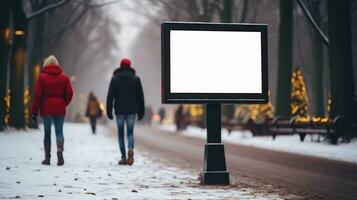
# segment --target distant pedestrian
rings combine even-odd
[[[44,144],[45,158],[42,162],[43,165],[50,165],[51,149],[51,124],[54,122],[57,146],[57,154],[58,160],[57,165],[64,165],[63,152],[64,147],[63,126],[66,106],[68,106],[73,96],[73,89],[68,76],[64,74],[55,56],[52,55],[44,60],[44,67],[41,72],[35,86],[35,91],[32,108],[32,120],[37,122],[37,116],[39,111],[43,119],[44,129]]]
[[[153,108],[152,110],[151,106],[149,106],[145,108],[145,115],[142,121],[143,121],[143,123],[147,125],[151,125],[153,114],[154,116]]]
[[[97,118],[102,116],[102,111],[100,107],[100,104],[93,92],[90,92],[89,96],[88,97],[86,112],[86,118],[87,116],[90,120],[91,130],[92,128],[92,133],[95,134],[96,132],[96,124]]]
[[[185,128],[185,115],[183,105],[178,105],[180,106],[176,109],[174,119],[175,119],[176,129],[178,131],[184,130]]]
[[[159,110],[158,115],[159,113],[160,120],[160,124],[163,124],[163,122],[166,116],[166,112],[165,109],[161,107]]]
[[[134,137],[133,132],[136,119],[136,115],[138,115],[138,120],[142,119],[144,115],[144,97],[141,83],[140,79],[136,74],[135,70],[131,66],[131,62],[128,58],[123,58],[120,63],[120,67],[115,70],[112,77],[109,88],[107,98],[107,115],[109,119],[113,119],[112,111],[114,106],[115,112],[118,131],[118,137],[121,154],[121,159],[118,164],[121,165],[132,165],[134,161]],[[127,128],[128,148],[128,157],[126,156],[126,152],[124,138],[124,127],[125,123]]]

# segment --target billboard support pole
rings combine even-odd
[[[224,146],[221,141],[221,104],[217,103],[213,103],[211,104],[206,104],[207,143],[205,144],[204,159],[204,163],[203,170],[200,175],[201,184],[206,185],[229,185],[229,173],[226,168],[225,154],[224,150]]]

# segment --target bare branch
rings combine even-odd
[[[68,15],[64,21],[67,22],[69,22],[73,15],[77,13],[76,11],[80,8],[85,4],[89,4],[87,3],[89,2],[84,0],[82,1],[75,6],[70,13],[72,14]]]
[[[131,6],[123,4],[124,8],[129,11],[137,14],[144,17],[155,24],[159,24],[162,22],[162,18],[155,14],[149,11],[150,10],[148,6],[142,3],[146,1],[137,1],[134,6]],[[161,7],[165,7],[166,2],[163,0],[147,0],[148,3],[161,8]],[[168,4],[170,4],[169,2]]]
[[[240,21],[242,23],[244,23],[246,21],[247,11],[248,4],[248,0],[244,0],[243,4],[243,8],[241,9],[243,9],[241,14]]]
[[[70,1],[68,0],[62,0],[58,2],[45,7],[32,13],[27,16],[27,18],[29,21],[43,14],[44,14],[44,13],[57,8],[63,5],[68,2]]]
[[[84,7],[84,8],[81,12],[74,20],[61,30],[54,34],[52,37],[56,37],[54,41],[50,46],[51,46],[57,43],[64,33],[68,31],[71,27],[78,23],[80,20],[85,14],[89,9],[88,10],[88,5],[87,3]]]
[[[297,0],[300,6],[309,20],[309,21],[312,25],[316,32],[317,30],[318,34],[321,38],[323,42],[327,45],[329,44],[329,40],[328,38],[319,27],[313,18],[311,14],[308,10],[304,4],[302,0]]]
[[[114,0],[112,1],[100,4],[94,4],[89,6],[89,8],[96,8],[103,7],[108,5],[113,4],[118,2],[118,0]]]
[[[91,9],[94,9],[109,5],[117,2],[119,0],[113,0],[113,1],[100,4],[90,4],[89,5],[90,1],[82,1],[81,6],[84,2],[85,4],[83,9],[81,12],[74,20],[61,30],[54,34],[50,39],[54,37],[56,37],[54,41],[50,46],[54,45],[58,42],[65,32],[66,32],[71,29],[71,27],[75,26],[81,19],[86,13],[88,11]],[[74,9],[76,10],[78,7]]]

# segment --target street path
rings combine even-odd
[[[92,135],[88,124],[75,124],[66,122],[64,126],[65,148],[64,154],[65,166],[56,166],[56,158],[55,154],[56,148],[52,148],[51,166],[45,166],[40,164],[43,157],[43,130],[29,130],[25,131],[9,130],[0,133],[0,199],[16,199],[81,200],[85,199],[114,200],[159,200],[180,199],[185,200],[189,199],[212,200],[222,199],[247,200],[273,200],[282,199],[276,194],[257,193],[254,189],[244,188],[237,188],[233,186],[201,186],[194,172],[172,164],[159,162],[157,155],[146,151],[136,150],[135,155],[135,163],[131,166],[118,166],[117,162],[120,156],[117,140],[113,135],[111,130],[100,126],[96,135]],[[52,137],[52,145],[56,144],[53,132]]]
[[[280,193],[284,198],[293,199],[300,197],[307,199],[357,199],[357,165],[343,162],[287,153],[280,152],[232,144],[225,144],[226,159],[228,168],[230,172],[232,183],[242,187],[252,187],[263,192],[271,192]],[[172,162],[196,169],[198,173],[202,168],[204,140],[197,138],[187,137],[146,126],[138,126],[136,130],[136,147],[141,147],[168,159]]]

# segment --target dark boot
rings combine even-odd
[[[45,158],[42,162],[43,165],[50,165],[50,160],[51,154],[50,156],[51,149],[51,145],[49,144],[44,144]]]
[[[57,141],[57,155],[58,161],[57,165],[60,166],[64,165],[63,153],[64,141]]]
[[[127,164],[130,165],[132,165],[134,161],[134,153],[133,149],[129,149],[128,154]]]
[[[124,158],[122,158],[118,163],[118,165],[127,165],[127,160]]]

